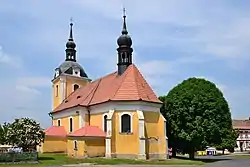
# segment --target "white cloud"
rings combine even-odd
[[[25,93],[23,94],[28,93],[37,95],[41,94],[41,92],[34,88],[32,88],[24,86],[16,86],[16,89],[20,94]]]
[[[188,2],[184,1],[176,0],[150,0],[146,1],[140,0],[135,1],[131,0],[110,0],[104,1],[92,0],[90,1],[77,1],[76,3],[80,4],[84,9],[89,11],[98,13],[105,17],[116,19],[120,18],[122,14],[122,8],[125,7],[127,8],[127,11],[130,21],[141,22],[167,23],[181,24],[192,25],[198,25],[202,22],[205,22],[201,19],[197,20],[197,17],[201,16],[202,9],[200,9],[201,2],[193,0],[189,0]]]
[[[16,84],[19,85],[26,87],[47,87],[51,86],[51,79],[47,77],[21,77],[23,78],[18,78]]]
[[[9,71],[7,78],[2,78],[0,84],[0,91],[3,98],[0,102],[1,109],[0,114],[5,116],[0,118],[0,123],[5,122],[9,122],[16,118],[25,116],[33,118],[40,121],[42,117],[42,125],[46,124],[46,120],[48,122],[49,118],[47,114],[50,110],[50,106],[48,102],[46,102],[47,97],[45,99],[44,94],[40,89],[41,88],[44,90],[49,87],[50,83],[50,79],[46,77],[18,77],[21,76],[25,76],[27,73],[22,63],[22,59],[17,57],[11,56],[3,52],[3,51],[0,47],[0,64],[3,71]],[[18,68],[17,70],[13,70],[13,68]]]
[[[12,56],[5,53],[4,52],[1,46],[0,47],[0,64],[2,64],[12,67],[17,68],[21,68],[22,66],[22,62],[20,58],[18,57]]]
[[[248,119],[249,117],[248,107],[245,106],[248,106],[250,103],[250,88],[248,87],[231,87],[233,88],[228,88],[228,91],[226,91],[226,97],[229,102],[231,110],[235,119]]]
[[[239,9],[233,8],[221,1],[219,2],[207,3],[203,1],[193,0],[188,1],[178,0],[164,0],[144,1],[140,0],[134,1],[130,0],[124,1],[111,0],[103,1],[93,0],[91,1],[77,1],[83,8],[90,12],[96,13],[102,16],[116,20],[121,18],[121,9],[123,6],[127,7],[128,12],[128,25],[133,24],[130,28],[131,32],[136,32],[136,36],[141,37],[136,39],[136,45],[140,44],[153,47],[151,45],[161,46],[172,45],[186,52],[201,53],[207,53],[230,61],[231,59],[241,61],[250,60],[248,43],[250,43],[250,32],[247,27],[250,27],[250,14],[245,13]],[[157,24],[166,27],[173,26],[177,27],[174,33],[165,29],[157,29]],[[144,26],[142,29],[144,22],[151,23],[151,26]],[[185,33],[183,33],[184,29],[185,27]],[[212,8],[208,6],[213,6]]]
[[[168,65],[168,62],[164,61],[156,60],[152,60],[154,61],[150,61],[143,63],[139,64],[139,67],[142,72],[149,77],[151,77],[155,75],[159,76],[171,73],[175,73],[174,72],[171,68],[170,63]]]

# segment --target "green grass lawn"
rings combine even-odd
[[[204,163],[205,162],[198,161],[194,161],[183,159],[160,160],[144,160],[124,159],[111,159],[99,158],[79,159],[70,158],[62,154],[40,154],[39,157],[39,164],[17,164],[5,165],[7,164],[0,165],[0,167],[16,167],[14,166],[21,167],[28,167],[26,166],[35,167],[43,167],[55,165],[75,164],[84,163],[89,163],[100,164],[104,165],[104,164],[108,165],[125,164],[138,164],[151,165],[155,164],[160,165],[203,165]]]

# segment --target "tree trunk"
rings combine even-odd
[[[189,154],[189,159],[193,160],[195,157],[195,153],[192,149]]]
[[[224,150],[223,148],[222,153],[224,155],[225,148]]]

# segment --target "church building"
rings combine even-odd
[[[85,157],[129,158],[138,159],[166,159],[168,150],[168,140],[166,134],[166,121],[160,112],[162,103],[151,88],[132,60],[133,55],[132,40],[128,33],[126,25],[126,17],[124,13],[123,20],[123,26],[121,34],[117,40],[118,47],[117,52],[118,59],[117,70],[107,75],[93,81],[88,76],[82,67],[77,61],[76,48],[76,44],[73,38],[72,22],[70,25],[70,33],[69,38],[66,44],[66,55],[65,60],[55,71],[52,81],[53,109],[49,114],[52,120],[52,126],[45,130],[45,139],[40,148],[41,152],[65,153],[69,156],[84,158]]]

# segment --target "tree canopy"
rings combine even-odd
[[[227,147],[231,147],[235,142],[235,134],[232,126],[232,122],[230,110],[228,104],[221,91],[217,88],[215,84],[211,82],[204,79],[196,78],[189,78],[176,86],[165,96],[159,97],[160,100],[164,102],[164,103],[161,109],[162,114],[164,115],[167,121],[167,133],[169,140],[169,145],[173,147],[173,149],[177,149],[185,153],[189,153],[190,158],[194,158],[194,153],[196,150],[203,149],[207,146],[220,146],[224,149]]]
[[[0,125],[0,144],[7,144],[7,142],[8,142],[6,137],[9,125],[8,123],[4,123],[3,125]]]
[[[21,118],[19,119],[15,119],[13,123],[9,124],[7,127],[7,132],[4,134],[6,135],[7,143],[13,145],[20,147],[22,147],[24,151],[32,147],[35,148],[35,146],[43,142],[44,138],[44,133],[40,126],[41,125],[34,120],[29,118]]]

